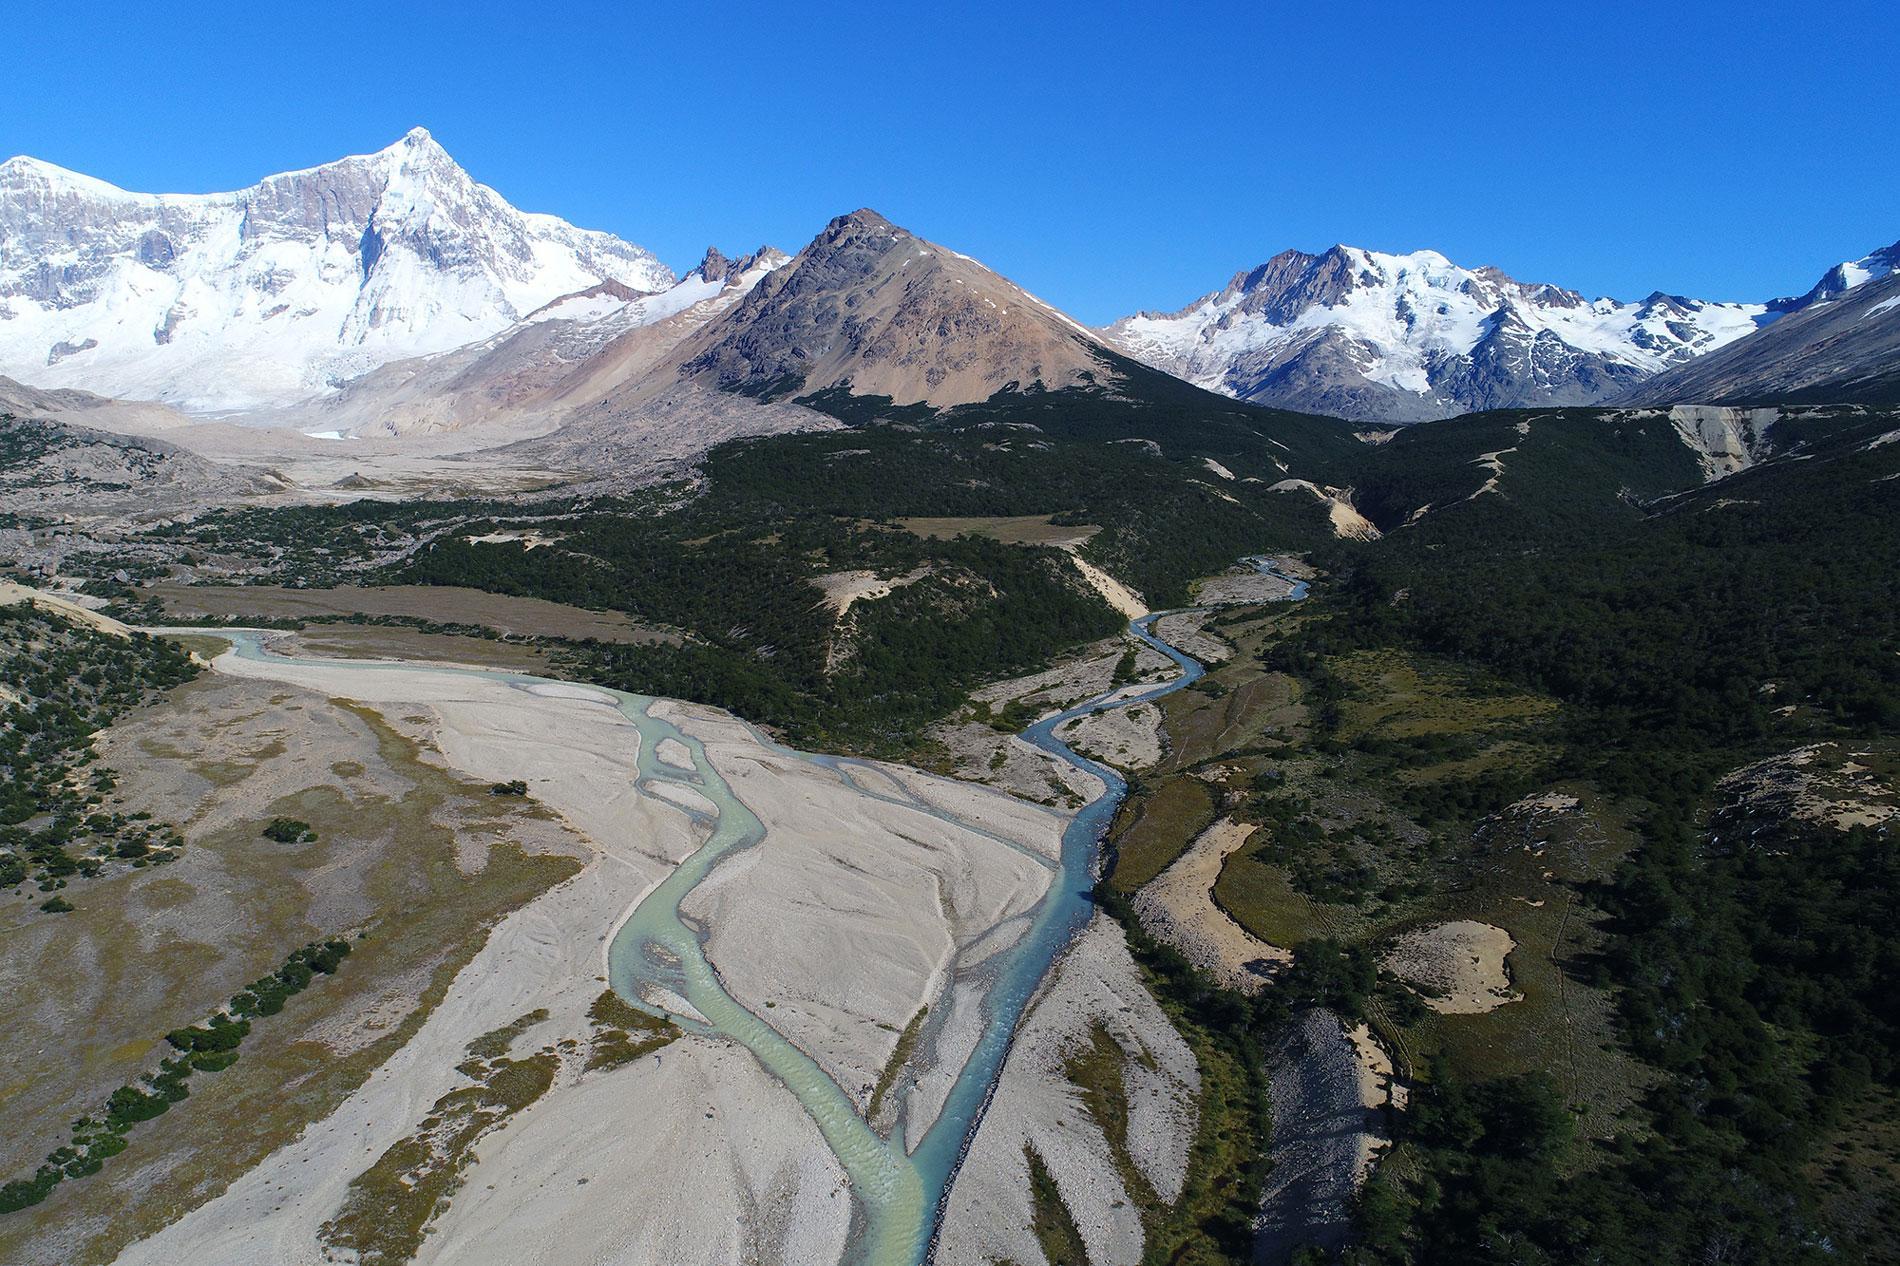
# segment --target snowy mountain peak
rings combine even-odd
[[[1804,295],[1775,300],[1769,307],[1779,313],[1791,313],[1816,304],[1834,300],[1853,288],[1900,272],[1900,241],[1855,260],[1845,261],[1834,266]]]
[[[1595,402],[1667,367],[1748,333],[1769,317],[1767,305],[1716,304],[1656,295],[1638,304],[1586,297],[1559,286],[1521,283],[1495,267],[1468,269],[1429,249],[1397,254],[1338,244],[1317,255],[1286,250],[1176,313],[1127,317],[1101,331],[1108,340],[1147,364],[1241,399],[1368,420],[1417,421],[1482,408]]]
[[[124,198],[134,196],[112,184],[28,155],[17,155],[0,164],[0,197],[10,190],[20,197],[33,192],[45,195],[73,191],[100,198]]]
[[[62,168],[31,156],[22,154],[13,156],[0,163],[0,177],[22,180],[32,178],[51,180],[73,175]]]
[[[0,165],[0,372],[43,386],[72,386],[208,411],[281,405],[325,393],[385,362],[453,348],[492,335],[551,301],[609,281],[644,295],[666,290],[676,279],[649,253],[606,233],[579,229],[553,216],[521,212],[471,176],[421,127],[381,150],[267,178],[244,190],[208,194],[140,194],[24,156]]]

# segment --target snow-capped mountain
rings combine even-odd
[[[1878,281],[1900,271],[1900,242],[1896,242],[1855,260],[1845,261],[1834,266],[1804,295],[1774,300],[1767,307],[1778,315],[1797,312],[1813,305],[1838,299],[1849,290],[1872,281]]]
[[[155,399],[200,412],[282,405],[322,394],[389,361],[447,350],[497,333],[558,298],[607,284],[634,296],[666,291],[676,279],[652,254],[607,233],[579,229],[553,216],[521,212],[470,176],[420,127],[383,151],[267,178],[251,188],[217,195],[139,194],[24,156],[0,164],[0,372],[43,387],[78,386],[116,396]]]
[[[1733,341],[1779,315],[1766,304],[1714,303],[1656,293],[1637,303],[1585,298],[1571,290],[1516,281],[1494,268],[1465,269],[1432,250],[1396,255],[1338,245],[1318,255],[1286,251],[1176,313],[1128,316],[1101,331],[1109,341],[1137,359],[1202,386],[1253,402],[1371,421],[1412,422],[1486,408],[1593,403],[1618,394],[1656,373]]]

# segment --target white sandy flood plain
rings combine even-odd
[[[864,1112],[902,1031],[921,1007],[940,998],[961,958],[995,928],[1033,910],[1048,888],[1065,817],[979,788],[902,773],[887,766],[833,768],[761,746],[745,724],[714,709],[667,701],[653,711],[698,739],[734,793],[766,824],[765,842],[724,862],[682,902],[682,913],[705,928],[706,953],[730,995],[809,1054]],[[960,826],[959,821],[982,822],[994,838]]]
[[[612,695],[596,689],[402,666],[248,659],[228,654],[215,661],[219,672],[297,684],[370,707],[441,763],[481,783],[525,780],[535,801],[566,819],[596,850],[581,872],[502,920],[413,1038],[334,1111],[223,1192],[125,1253],[124,1263],[313,1266],[338,1260],[321,1238],[356,1178],[392,1145],[415,1135],[437,1099],[472,1082],[460,1071],[469,1043],[540,1009],[548,1014],[516,1040],[516,1056],[589,1034],[588,1010],[605,988],[607,944],[629,911],[706,838],[705,799],[675,784],[671,800],[636,786],[639,732]],[[888,766],[834,766],[783,752],[724,712],[663,701],[653,710],[705,745],[712,764],[767,827],[764,840],[721,864],[687,903],[732,994],[818,1061],[860,1105],[895,1049],[897,1032],[926,1005],[946,1011],[958,973],[1008,943],[1048,883],[1064,817],[992,791]],[[480,1141],[463,1182],[435,1221],[418,1261],[648,1263],[838,1262],[845,1251],[854,1207],[845,1174],[800,1102],[737,1043],[688,1035],[619,1069],[587,1071],[582,1056],[564,1051],[553,1088]],[[939,1077],[931,1061],[956,1045],[931,1043],[913,1059],[912,1077]]]

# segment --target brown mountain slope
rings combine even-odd
[[[500,335],[449,352],[390,363],[357,380],[332,398],[284,412],[271,420],[309,431],[334,431],[363,436],[464,432],[486,433],[488,443],[551,432],[597,402],[633,388],[704,324],[731,308],[762,277],[786,258],[782,253],[766,248],[734,262],[714,251],[673,289],[658,295],[646,295],[608,284],[557,299]]]
[[[683,381],[765,400],[783,400],[844,387],[857,396],[887,396],[895,403],[944,407],[985,400],[1006,386],[1063,388],[1101,371],[1098,341],[1086,329],[972,259],[917,237],[868,209],[834,219],[790,264],[767,277],[727,314],[711,323],[683,347],[678,375]]]
[[[119,400],[73,388],[39,389],[0,375],[0,413],[55,420],[119,434],[145,435],[181,429],[193,425],[193,419],[155,401]]]
[[[834,427],[837,420],[798,401],[840,393],[943,408],[987,400],[1006,387],[1058,389],[1112,375],[1101,359],[1109,353],[1083,327],[971,259],[917,237],[870,210],[835,218],[806,248],[683,338],[661,345],[658,326],[635,331],[573,372],[596,382],[611,378],[615,384],[569,412],[558,430],[508,450],[551,466],[625,475],[668,469],[731,437]],[[835,398],[812,402],[837,414]]]

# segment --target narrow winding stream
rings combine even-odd
[[[885,1139],[858,1112],[853,1101],[813,1059],[729,995],[706,957],[700,935],[681,918],[680,905],[726,854],[760,843],[768,829],[713,768],[700,741],[651,712],[652,698],[588,686],[611,696],[638,731],[637,780],[643,789],[660,783],[688,787],[711,806],[695,815],[709,831],[705,842],[630,912],[613,936],[608,951],[609,985],[629,1002],[668,1016],[689,1031],[740,1042],[798,1098],[849,1176],[857,1213],[850,1260],[860,1266],[920,1266],[929,1255],[948,1187],[997,1081],[1018,1023],[1054,960],[1094,913],[1089,897],[1100,842],[1127,789],[1118,773],[1075,752],[1054,733],[1064,723],[1105,707],[1121,708],[1157,699],[1192,684],[1204,674],[1202,665],[1155,635],[1154,623],[1173,612],[1157,612],[1131,622],[1130,633],[1177,664],[1179,676],[1139,691],[1113,690],[1037,722],[1021,733],[1023,740],[1101,781],[1105,789],[1066,826],[1048,890],[1023,934],[988,965],[981,1036],[954,1082],[945,1103],[913,1152],[906,1153],[902,1125]],[[206,629],[231,638],[240,657],[304,662],[267,651],[256,634]],[[547,678],[437,666],[432,671],[502,679],[525,688],[553,684]],[[662,762],[656,753],[666,739],[676,740],[691,756],[691,769]],[[1291,600],[1305,597],[1307,584],[1276,572],[1264,557],[1245,561],[1292,584]],[[913,806],[985,835],[987,828],[913,801]],[[854,761],[796,753],[835,771],[846,771]]]

